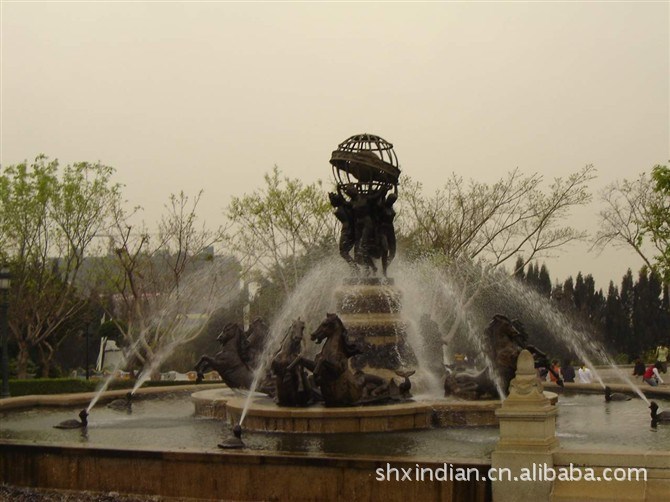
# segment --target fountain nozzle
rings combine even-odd
[[[242,434],[242,429],[240,424],[236,424],[232,429],[234,438],[228,438],[218,445],[219,448],[226,449],[238,449],[247,447],[241,438]]]

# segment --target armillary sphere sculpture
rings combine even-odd
[[[340,255],[358,271],[362,271],[366,275],[374,275],[378,270],[373,260],[380,259],[384,276],[386,276],[388,266],[395,256],[396,240],[393,222],[395,215],[393,206],[397,198],[397,189],[400,173],[397,157],[393,149],[393,145],[380,137],[370,134],[361,134],[350,137],[340,144],[332,153],[330,161],[337,186],[337,193],[329,193],[331,205],[335,208],[335,215],[342,224],[339,246]],[[355,250],[353,259],[350,254],[351,249]]]

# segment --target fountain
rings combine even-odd
[[[387,273],[396,253],[393,206],[398,197],[398,181],[400,170],[392,144],[374,135],[362,134],[347,139],[333,152],[330,160],[336,184],[336,192],[328,194],[335,214],[341,225],[338,252],[348,266],[333,280],[317,284],[310,282],[316,278],[310,274],[298,287],[296,297],[303,288],[322,297],[329,296],[328,308],[334,306],[335,313],[310,312],[308,306],[289,300],[293,305],[290,317],[285,314],[274,324],[252,384],[237,385],[250,391],[244,397],[218,390],[207,390],[193,395],[197,415],[214,416],[251,431],[305,433],[371,432],[426,429],[434,425],[455,423],[483,425],[495,423],[494,411],[501,386],[485,369],[480,380],[485,380],[477,391],[479,398],[485,393],[489,400],[467,407],[461,402],[435,402],[442,392],[434,393],[429,399],[411,400],[412,376],[418,371],[418,391],[435,390],[423,359],[425,352],[422,347],[413,348],[408,334],[414,329],[403,315],[402,292]],[[319,325],[310,338],[318,343],[327,340],[315,358],[297,353],[305,324],[300,318],[314,322],[315,314]],[[269,366],[282,378],[276,378],[277,407],[270,397],[258,395],[256,391]],[[505,367],[507,381],[513,377],[513,363]],[[507,359],[515,364],[517,351],[509,351]],[[306,405],[320,397],[323,403]],[[490,393],[480,391],[487,384]],[[313,374],[308,380],[305,371]],[[234,353],[232,359],[241,359]]]
[[[638,416],[648,423],[648,409],[639,415],[640,400],[605,404],[600,396],[570,396],[560,398],[570,413],[557,413],[555,395],[543,391],[533,369],[543,352],[530,353],[519,324],[497,315],[487,331],[454,280],[427,262],[405,263],[394,254],[393,205],[398,195],[398,161],[391,144],[373,135],[356,135],[339,145],[330,158],[338,190],[329,196],[342,227],[339,241],[340,261],[325,261],[304,277],[269,328],[262,351],[255,350],[256,368],[227,388],[187,389],[196,410],[181,397],[171,400],[149,399],[147,389],[137,389],[132,417],[97,408],[80,432],[52,430],[50,426],[71,411],[11,412],[0,402],[3,419],[0,442],[6,455],[0,456],[0,481],[21,485],[222,499],[304,499],[413,498],[465,500],[491,500],[492,482],[483,478],[492,464],[521,466],[540,457],[547,465],[646,466],[658,475],[642,488],[648,497],[667,492],[670,464],[667,454],[629,451],[623,454],[578,449],[592,435],[601,443],[635,446],[650,438],[646,425],[633,433],[623,433]],[[454,395],[444,398],[445,377],[439,329],[448,310],[457,313],[485,367],[503,369],[469,376],[455,370],[449,380]],[[490,272],[484,286],[492,290],[501,285],[519,299],[528,312],[559,328],[565,341],[585,362],[602,350],[566,324],[559,313],[507,279]],[[471,469],[481,477],[465,481],[426,479],[420,483],[380,482],[375,476],[393,469],[436,469],[446,466]],[[608,498],[612,491],[557,483],[544,484],[533,494],[563,494],[564,499]],[[339,391],[327,399],[331,378],[323,369],[335,366],[327,345],[338,338],[342,352],[334,352],[352,393],[344,399]],[[661,422],[644,449],[653,449],[670,437]],[[496,500],[514,500],[519,490],[492,490]],[[269,368],[274,376],[274,399],[265,394]],[[308,328],[315,342],[323,339],[324,349],[309,345],[303,332]],[[248,337],[240,327],[228,326],[224,333]],[[226,360],[223,353],[212,359],[212,368]],[[101,394],[79,398],[94,405]],[[61,400],[73,406],[81,403],[71,396]],[[222,422],[232,437],[221,439]],[[178,343],[167,344],[164,355],[178,347]],[[514,395],[500,404],[509,387]],[[501,420],[500,436],[491,426]],[[623,425],[613,425],[614,416],[621,416]],[[222,352],[229,338],[222,335]],[[498,338],[489,351],[491,335]],[[612,427],[613,437],[603,435]]]

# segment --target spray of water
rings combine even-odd
[[[110,373],[100,386],[96,389],[96,393],[86,409],[87,412],[90,412],[102,395],[107,389],[111,383],[116,377],[117,373],[120,369],[126,362],[124,358],[120,358],[117,362],[112,369]],[[139,347],[141,340],[137,340],[131,347],[130,353],[134,352]]]
[[[548,332],[558,340],[567,346],[589,367],[603,389],[606,385],[596,370],[592,361],[594,357],[610,366],[625,383],[642,399],[648,403],[646,396],[630,378],[630,377],[620,370],[604,348],[601,343],[584,331],[575,329],[567,317],[555,308],[548,299],[513,278],[499,274],[503,284],[517,300],[521,302],[528,315],[546,326]]]
[[[131,356],[150,347],[153,353],[142,370],[131,392],[133,394],[158,370],[163,362],[174,353],[178,347],[191,340],[201,332],[214,310],[228,305],[239,293],[239,285],[236,275],[230,273],[229,263],[213,261],[208,263],[202,268],[184,276],[177,288],[167,295],[155,297],[152,312],[137,336],[136,340],[126,354]],[[101,396],[107,389],[125,360],[120,360],[96,393],[86,411],[93,408]]]
[[[341,284],[343,277],[347,277],[350,273],[348,266],[338,257],[325,260],[319,263],[301,280],[271,324],[269,336],[261,356],[259,366],[255,370],[252,384],[246,399],[240,419],[241,426],[247,413],[254,393],[265,374],[272,357],[279,350],[282,338],[294,319],[301,318],[305,323],[305,329],[306,333],[315,328],[320,324],[327,312],[334,312],[335,306],[334,292],[337,286]]]
[[[462,278],[449,273],[447,267],[439,267],[428,258],[409,263],[405,262],[400,258],[397,270],[398,285],[402,292],[403,309],[402,313],[413,328],[408,331],[408,340],[415,351],[421,368],[433,369],[428,379],[432,382],[431,393],[435,396],[443,394],[442,370],[443,356],[441,344],[447,342],[446,348],[449,360],[452,356],[450,344],[457,329],[464,329],[469,342],[480,356],[485,367],[495,368],[489,356],[488,340],[478,320],[472,299],[475,292],[470,284],[462,284]],[[416,327],[421,325],[421,319],[424,315],[430,318],[443,330],[440,340],[430,340]],[[500,378],[494,370],[489,372],[501,399],[504,395]]]
[[[419,381],[423,382],[428,395],[433,396],[441,395],[442,389],[441,375],[442,353],[434,348],[436,340],[428,340],[421,328],[422,317],[427,315],[449,333],[444,334],[447,344],[458,330],[465,331],[468,341],[479,355],[484,366],[490,369],[496,368],[489,356],[490,348],[483,325],[493,314],[478,301],[485,292],[505,293],[522,306],[525,318],[539,320],[555,338],[568,347],[588,366],[601,386],[606,386],[591,360],[596,358],[609,364],[628,385],[646,402],[646,397],[627,375],[620,371],[601,345],[585,332],[575,329],[564,315],[556,310],[549,300],[502,272],[489,270],[480,264],[460,264],[456,267],[438,266],[430,258],[409,263],[397,258],[393,268],[396,285],[401,291],[402,317],[406,325],[407,341],[416,355]],[[308,273],[290,296],[271,325],[270,335],[244,406],[240,421],[242,423],[247,413],[254,392],[265,373],[272,354],[278,350],[282,338],[293,319],[302,318],[311,329],[317,326],[326,312],[334,309],[333,291],[350,272],[339,259],[323,261]],[[499,376],[490,370],[491,376],[502,400],[504,394]],[[436,372],[430,368],[440,368]]]

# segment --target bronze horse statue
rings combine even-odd
[[[319,344],[324,342],[322,349],[313,361],[300,357],[296,362],[313,372],[315,384],[319,387],[326,406],[350,406],[383,402],[392,399],[396,400],[408,398],[411,385],[408,378],[415,372],[396,372],[399,376],[404,377],[404,382],[398,386],[393,379],[387,380],[377,376],[358,371],[352,371],[349,366],[349,358],[362,353],[358,347],[347,340],[347,330],[339,317],[335,314],[328,313],[326,318],[310,336],[311,340]]]
[[[488,337],[491,349],[491,357],[493,368],[487,368],[475,374],[466,372],[453,373],[449,372],[445,380],[445,395],[453,394],[468,399],[478,399],[485,395],[496,397],[497,390],[490,371],[495,371],[500,379],[500,383],[505,396],[509,391],[509,384],[515,376],[517,360],[521,351],[525,349],[530,351],[534,358],[536,368],[543,368],[554,373],[550,368],[546,354],[532,345],[527,345],[527,336],[520,321],[512,320],[501,314],[496,314],[485,331]],[[562,386],[562,381],[558,377],[557,383]],[[546,374],[539,374],[543,378]]]
[[[275,390],[275,401],[280,406],[306,406],[310,402],[312,397],[311,386],[303,366],[298,364],[302,346],[305,323],[298,318],[291,325],[285,335],[280,348],[272,360],[270,366],[274,376]]]
[[[268,324],[262,318],[258,317],[252,321],[249,327],[246,331],[243,339],[241,342],[241,354],[244,361],[250,368],[255,370],[261,363],[260,359],[266,346],[270,331]]]
[[[221,350],[212,358],[204,354],[195,366],[197,374],[197,383],[202,381],[204,372],[209,369],[217,371],[226,385],[233,389],[250,389],[254,378],[254,369],[246,361],[248,357],[245,347],[246,334],[237,323],[227,323],[216,340],[222,345]],[[262,383],[258,391],[273,394],[272,388]]]
[[[454,395],[464,399],[477,400],[484,397],[493,398],[500,397],[494,382],[489,373],[489,368],[486,368],[477,373],[473,373],[465,371],[457,372],[447,371],[444,384],[445,392],[445,396]]]

